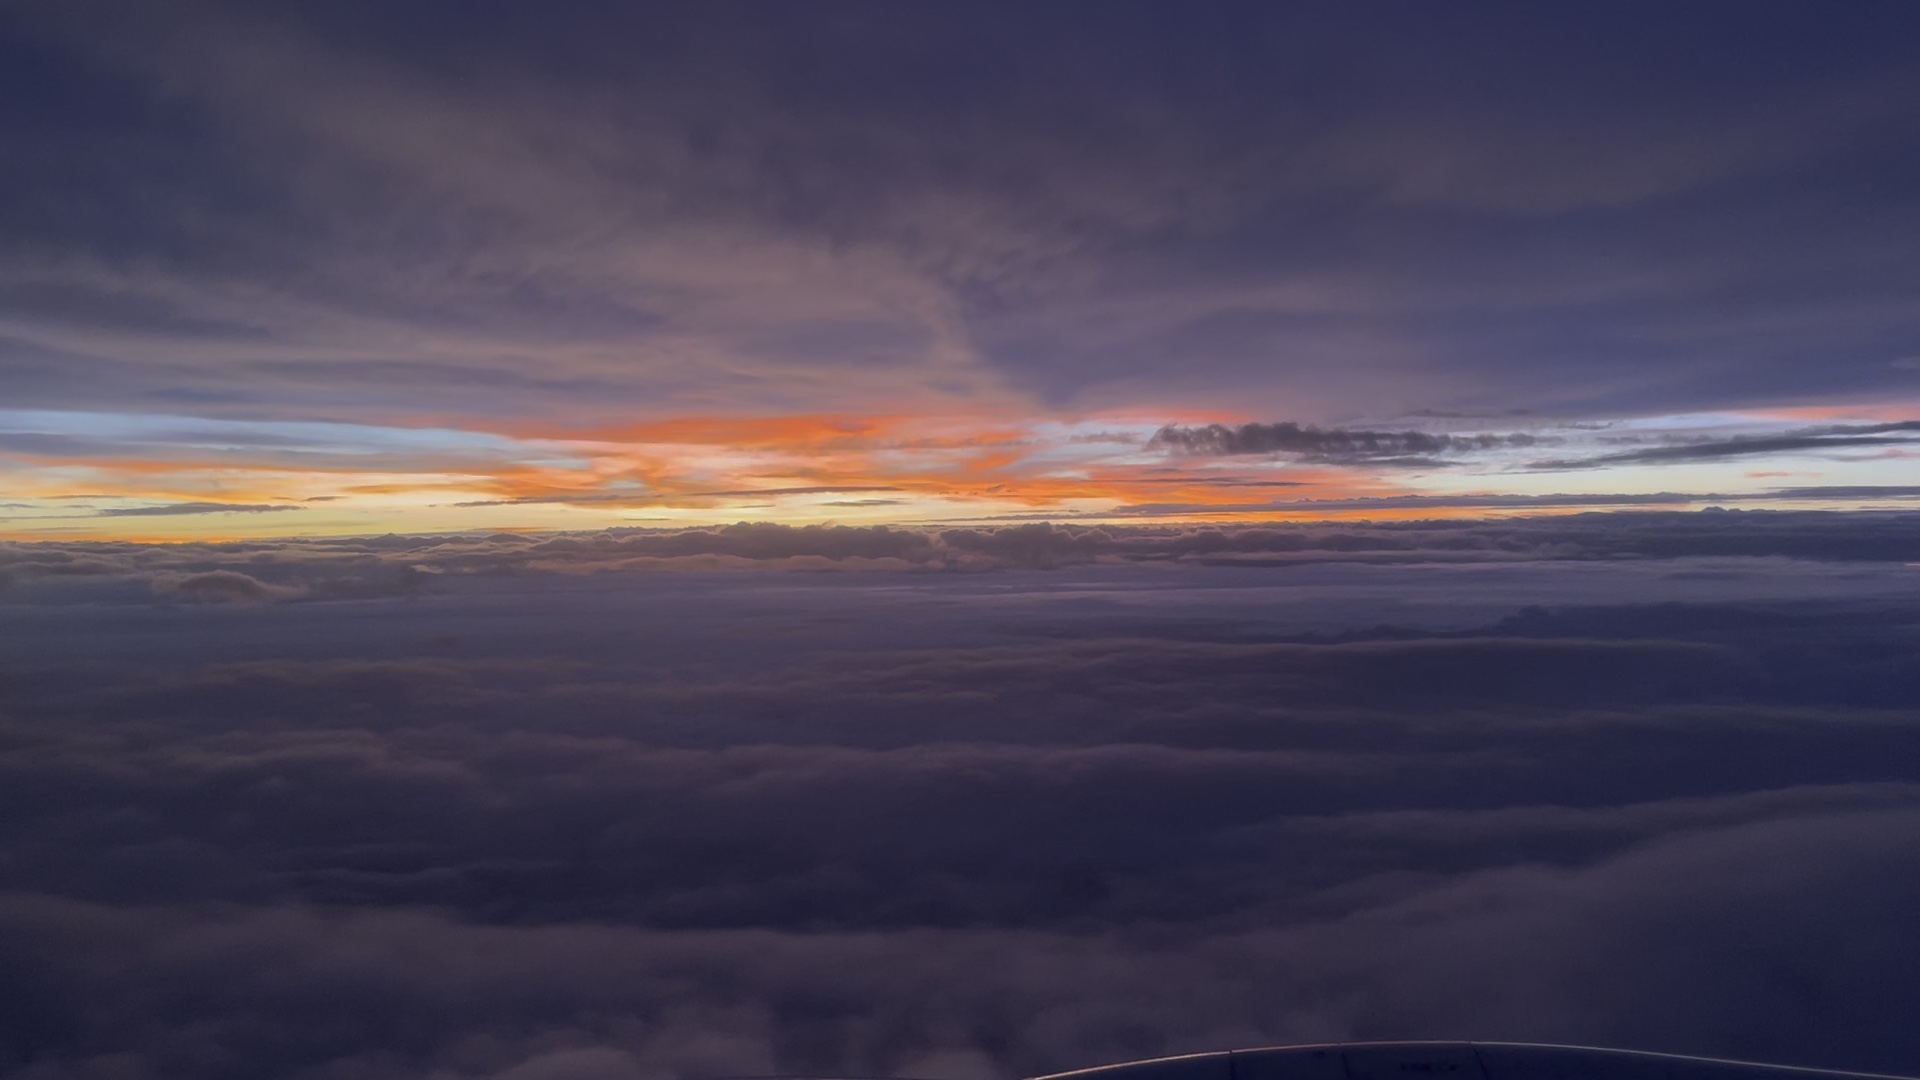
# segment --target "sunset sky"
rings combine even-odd
[[[60,0],[0,8],[0,532],[0,536],[159,539],[688,525],[740,521],[875,523],[1474,516],[1603,507],[1904,507],[1920,492],[1920,53],[1908,6],[1739,3],[1546,5],[824,4],[544,5],[539,20],[493,2],[133,3]]]
[[[1437,1039],[1608,1047],[1920,1076],[1920,0],[0,0],[0,1079],[17,1080],[669,1080],[824,1077],[1017,1080],[1120,1061],[1264,1046]],[[1283,1080],[1274,1058],[1219,1068]]]

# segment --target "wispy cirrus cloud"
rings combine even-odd
[[[297,511],[305,508],[297,505],[200,502],[181,502],[142,506],[108,508],[92,511],[95,517],[149,517],[232,513],[253,514],[273,512]]]
[[[1532,462],[1529,468],[1559,470],[1629,464],[1663,464],[1713,461],[1742,457],[1842,451],[1855,448],[1920,445],[1920,421],[1909,420],[1876,424],[1832,426],[1779,435],[1755,435],[1693,441],[1672,441],[1665,444],[1578,459]]]

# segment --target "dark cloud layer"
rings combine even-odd
[[[1169,448],[1185,454],[1220,455],[1296,455],[1311,461],[1390,463],[1395,459],[1406,459],[1409,463],[1432,464],[1428,456],[1506,448],[1526,448],[1554,441],[1528,434],[1447,435],[1412,431],[1378,431],[1320,428],[1288,422],[1268,424],[1252,423],[1233,427],[1217,424],[1194,428],[1169,425],[1156,432],[1148,445]]]
[[[1445,434],[1416,431],[1383,431],[1318,427],[1290,422],[1194,426],[1165,425],[1152,436],[1147,446],[1195,456],[1289,456],[1308,462],[1430,468],[1476,453],[1560,446],[1562,438],[1524,433]],[[1660,444],[1578,458],[1555,458],[1526,461],[1525,468],[1550,471],[1641,464],[1681,464],[1814,451],[1828,452],[1915,445],[1920,438],[1920,420],[1874,424],[1832,425],[1779,435],[1724,438],[1670,437]],[[1634,442],[1632,436],[1601,441]]]
[[[1879,424],[1834,426],[1774,437],[1740,437],[1728,439],[1683,441],[1602,455],[1575,461],[1563,460],[1531,463],[1530,468],[1559,469],[1626,464],[1659,464],[1696,462],[1804,451],[1843,451],[1847,449],[1913,445],[1920,441],[1920,421],[1901,421]]]
[[[792,1070],[986,1079],[1150,1054],[1284,1041],[1415,1037],[1545,1039],[1910,1073],[1920,1057],[1908,1006],[1920,992],[1920,769],[1920,588],[1910,516],[1653,513],[1512,522],[1204,530],[725,530],[546,537],[392,537],[276,544],[9,546],[0,630],[17,642],[0,673],[0,1074],[24,1077],[682,1077]],[[700,567],[856,564],[860,574],[630,573],[633,559],[694,559]]]
[[[104,509],[96,511],[96,516],[115,517],[166,516],[225,513],[255,513],[300,510],[300,506],[271,504],[250,504],[203,502],[183,502],[133,507]]]
[[[678,530],[623,528],[588,533],[398,536],[157,544],[106,541],[0,543],[0,569],[49,588],[59,581],[144,582],[163,576],[229,571],[322,597],[425,590],[443,576],[581,574],[640,570],[702,572],[736,569],[955,573],[1122,564],[1220,565],[1337,563],[1474,564],[1730,556],[1877,562],[1920,562],[1920,532],[1912,512],[1597,512],[1506,521],[1457,520],[1196,526],[1028,524],[958,528],[791,526],[763,522]],[[1491,496],[1472,505],[1519,508],[1558,505],[1556,498]],[[1416,497],[1351,501],[1354,508],[1407,509],[1443,502]],[[1706,496],[1656,495],[1641,500],[1661,503]],[[1911,494],[1907,489],[1890,489],[1890,498]]]
[[[148,5],[77,0],[10,4],[0,28],[5,97],[0,226],[17,256],[0,262],[0,379],[20,407],[136,409],[231,415],[619,417],[640,409],[871,408],[926,394],[1103,406],[1174,402],[1320,419],[1426,409],[1595,415],[1910,396],[1919,334],[1911,303],[1917,33],[1902,5],[1611,4],[1549,10],[1470,2],[1432,9],[1234,3],[840,4],[824,14],[747,5],[560,4],[538,17],[450,2]]]

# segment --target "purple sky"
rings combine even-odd
[[[1909,237],[1920,228],[1920,32],[1905,5],[1673,4],[757,4],[187,3],[59,2],[10,4],[0,16],[0,145],[0,489],[11,535],[234,535],[772,520],[921,520],[1187,512],[1256,517],[1280,504],[1377,496],[1695,495],[1724,502],[1806,488],[1897,488],[1912,481],[1912,429],[1868,429],[1920,416],[1920,265]],[[1154,433],[1215,423],[1470,439],[1431,453],[1254,444],[1224,460]],[[1860,506],[1910,496],[1891,491],[1819,504]]]

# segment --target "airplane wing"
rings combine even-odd
[[[1082,1069],[1032,1080],[1824,1080],[1889,1080],[1883,1075],[1792,1067],[1629,1051],[1550,1045],[1488,1042],[1395,1042],[1276,1047],[1195,1054]]]

